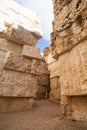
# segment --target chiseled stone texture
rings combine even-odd
[[[3,68],[4,68],[17,71],[28,73],[31,73],[32,59],[27,59],[29,58],[24,57],[21,55],[17,55],[9,51],[8,53],[7,51],[5,58],[4,59],[4,63]]]
[[[22,55],[26,57],[27,57],[31,58],[29,57],[37,59],[42,59],[43,61],[42,55],[41,57],[40,50],[37,48],[32,46],[24,45],[23,48],[23,54]]]
[[[4,96],[7,97],[5,96],[16,97],[36,97],[37,88],[36,85],[37,87],[37,83],[38,77],[37,76],[25,73],[21,73],[16,71],[6,70],[2,70],[0,73],[1,77],[0,75],[0,96]]]
[[[24,28],[25,28],[33,33],[38,39],[42,37],[42,33],[40,24],[39,23],[40,18],[39,17],[36,12],[33,12],[33,11],[26,8],[25,8],[19,4],[15,2],[12,0],[8,0],[6,1],[0,0],[0,19],[1,17],[0,22],[1,20],[0,24],[4,25],[2,26],[4,27],[0,29],[5,30],[6,30],[6,27],[10,27],[13,23],[15,23],[23,27]]]
[[[0,74],[4,64],[3,60],[5,57],[6,52],[0,50]]]
[[[60,103],[61,97],[61,91],[60,82],[60,78],[58,77],[54,77],[56,78],[51,78],[50,81],[50,98],[49,96],[50,100]]]
[[[22,55],[23,47],[24,46],[21,46],[17,44],[16,44],[13,42],[11,42],[7,40],[4,38],[0,38],[0,50],[7,52],[10,51],[16,54],[21,55]]]
[[[40,60],[36,59],[32,59],[31,73],[39,75],[37,74],[45,74],[49,75],[48,69],[46,64],[45,61]]]
[[[8,51],[5,56],[4,60],[3,61],[3,68],[12,70],[19,71],[27,73],[30,73],[38,75],[39,74],[47,74],[48,75],[49,74],[48,71],[46,64],[44,61],[36,59],[28,58],[21,55],[18,55],[12,52]]]
[[[49,74],[44,58],[41,56],[40,51],[37,47],[37,42],[42,36],[41,26],[40,26],[39,22],[39,18],[37,14],[23,7],[11,0],[7,0],[6,2],[2,0],[0,0],[0,112],[7,112],[14,111],[31,107],[33,99],[36,98],[40,99],[45,98],[46,94],[48,94],[49,86]]]
[[[80,121],[85,120],[87,120],[87,96],[82,96],[78,97],[72,97],[72,109],[73,113],[72,114],[72,118]]]
[[[44,52],[45,59],[48,66],[48,68],[50,72],[50,78],[55,78],[53,77],[59,76],[60,78],[60,85],[61,89],[60,93],[61,97],[61,106],[63,115],[64,115],[69,119],[75,118],[73,119],[76,120],[80,120],[87,119],[87,106],[86,102],[87,88],[87,0],[53,0],[54,9],[54,13],[53,30],[51,34],[51,44]],[[55,91],[54,87],[53,90],[55,97],[59,96],[55,93]],[[50,79],[51,87],[53,83],[52,83]],[[51,95],[52,91],[52,89],[50,93]],[[55,61],[53,60],[54,58],[55,60]],[[81,99],[81,103],[80,101]]]
[[[28,98],[24,97],[26,98],[20,97],[0,97],[0,113],[9,112],[17,111],[22,110],[24,110],[32,108],[34,103],[34,99],[32,98]]]
[[[62,95],[70,96],[79,95],[77,96],[82,95],[87,95],[87,69],[86,70],[87,62],[87,41],[82,41],[84,42],[75,47],[69,52],[65,54],[62,57],[61,55],[59,59],[60,61],[60,73],[61,87],[61,91]]]
[[[38,39],[32,34],[33,33],[23,27],[19,25],[15,25],[13,24],[9,27],[8,27],[5,33],[6,34],[6,38],[11,41],[19,44],[24,45],[36,46],[37,42]]]

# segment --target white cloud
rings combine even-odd
[[[53,12],[52,0],[14,0],[16,1],[23,5],[24,6],[30,9],[31,9],[39,14],[41,18],[41,24],[43,33],[43,37],[46,39],[49,39],[52,26]]]

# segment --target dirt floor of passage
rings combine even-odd
[[[35,104],[32,110],[18,111],[20,112],[8,113],[0,114],[0,130],[87,130],[87,121],[82,122],[70,121],[59,117],[61,117],[61,112],[60,105],[56,103],[51,102],[48,100],[38,100],[34,102],[36,103]]]

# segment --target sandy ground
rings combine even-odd
[[[87,130],[87,121],[81,122],[71,121],[61,118],[59,117],[61,117],[61,113],[60,106],[59,104],[53,103],[48,100],[37,100],[39,101],[35,101],[35,104],[32,110],[21,111],[19,112],[10,113],[0,114],[0,130]]]

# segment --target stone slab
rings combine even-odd
[[[42,61],[37,59],[32,59],[31,73],[38,74],[49,74],[47,66],[45,62],[46,61]]]
[[[38,83],[37,76],[29,74],[23,73],[18,72],[9,70],[2,70],[0,74],[1,75],[0,78],[0,96],[4,96],[15,97],[36,97],[37,87],[36,87]]]
[[[16,44],[13,42],[11,42],[7,40],[4,38],[0,38],[0,50],[7,51],[5,52],[10,51],[11,51],[16,54],[21,55],[23,50],[23,46],[21,46],[17,44]]]
[[[87,96],[83,96],[83,97],[80,96],[76,97],[76,96],[72,98],[72,111],[73,111],[72,115],[72,119],[80,121],[87,120]]]
[[[30,58],[41,59],[43,59],[40,53],[40,50],[38,48],[26,45],[24,45],[23,48],[23,54],[22,55]]]
[[[6,53],[6,52],[0,50],[0,74],[3,67],[4,63],[4,61],[3,63]]]
[[[36,46],[37,42],[38,39],[31,33],[33,32],[31,32],[25,28],[20,25],[16,25],[14,24],[9,27],[7,29],[5,33],[6,34],[6,38],[11,41],[17,43],[21,45],[23,45],[26,44],[24,45]]]
[[[61,97],[58,89],[55,89],[50,91],[49,99],[52,101],[60,103]]]
[[[24,57],[20,56],[22,55],[17,55],[11,52],[7,52],[5,57],[4,62],[3,68],[12,70],[19,71],[27,73],[31,73],[32,60],[28,58]]]

